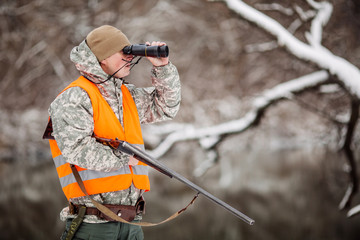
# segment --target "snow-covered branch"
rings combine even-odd
[[[347,217],[352,217],[356,215],[360,214],[360,204],[350,209],[347,214]]]
[[[307,44],[299,40],[286,29],[278,22],[246,4],[240,0],[224,0],[228,7],[235,12],[240,15],[245,19],[257,25],[277,38],[279,46],[283,46],[292,54],[298,58],[303,60],[312,62],[322,69],[328,70],[331,74],[336,76],[342,82],[349,92],[359,98],[360,98],[360,70],[355,66],[346,60],[333,54],[327,49],[320,45],[316,45],[316,47]],[[327,22],[331,8],[328,7],[320,8],[325,10],[318,11],[322,14],[315,17],[312,23],[313,26],[310,35],[313,43],[320,41],[319,37],[323,24]],[[311,1],[315,6],[315,2]]]
[[[316,15],[316,12],[313,10],[304,11],[300,6],[296,5],[295,4],[294,8],[296,12],[299,16],[301,20],[305,22],[312,18]]]
[[[271,89],[268,89],[259,96],[254,99],[251,110],[241,118],[210,127],[200,128],[190,125],[185,125],[184,128],[179,128],[167,136],[156,148],[149,152],[153,157],[158,158],[163,155],[177,142],[192,140],[200,140],[203,142],[206,140],[213,140],[206,142],[212,144],[202,144],[204,149],[210,149],[221,140],[221,137],[225,135],[240,133],[257,124],[267,107],[268,107],[273,103],[282,99],[291,99],[293,94],[301,92],[305,90],[322,84],[328,80],[329,74],[325,71],[319,71],[304,76],[278,85]]]
[[[313,20],[311,26],[311,34],[306,34],[307,39],[310,43],[312,46],[317,47],[321,45],[322,37],[322,30],[329,20],[332,13],[332,9],[333,9],[331,4],[327,2],[322,2],[318,3],[313,0],[308,0],[308,2],[312,7],[318,11],[318,13]]]

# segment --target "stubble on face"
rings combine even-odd
[[[104,71],[105,72],[110,75],[114,74],[117,70],[118,71],[115,75],[115,77],[120,78],[127,77],[130,73],[131,64],[129,62],[133,59],[133,55],[126,55],[121,52],[118,52],[107,58],[101,62],[101,66]]]

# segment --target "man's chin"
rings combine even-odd
[[[114,75],[118,78],[123,78],[129,75],[130,75],[130,71],[128,71],[126,72],[118,75]]]

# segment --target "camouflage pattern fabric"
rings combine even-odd
[[[94,126],[92,105],[89,97],[85,91],[78,87],[73,87],[60,94],[51,104],[49,110],[53,125],[53,134],[63,155],[67,162],[74,164],[87,169],[106,172],[118,169],[128,163],[129,157],[123,153],[116,156],[110,148],[96,142],[92,135]],[[171,62],[167,65],[162,67],[152,67],[151,74],[152,87],[142,88],[138,88],[131,84],[126,85],[134,98],[138,111],[141,124],[152,123],[172,119],[178,111],[180,105],[181,95],[180,79],[176,68]],[[96,83],[99,90],[112,109],[122,125],[123,124],[121,84],[123,84],[123,79],[112,78],[108,81],[101,83],[109,77],[102,69],[96,58],[87,45],[84,40],[80,45],[76,47],[71,51],[70,58],[74,63],[81,75]],[[93,195],[94,199],[103,204],[111,204],[134,205],[139,197],[142,195],[142,191],[136,188],[132,185],[129,189],[115,192],[111,192]],[[93,207],[91,201],[86,197],[70,199],[72,203]],[[60,214],[60,218],[64,221],[68,218],[74,218],[74,215],[70,215],[68,207],[65,207]],[[94,223],[106,222],[99,219],[95,216],[86,216],[83,222]],[[137,216],[136,221],[142,216]]]

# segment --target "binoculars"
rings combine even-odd
[[[168,57],[169,53],[169,49],[167,45],[159,46],[153,46],[142,44],[133,44],[135,45],[130,45],[123,48],[123,50],[124,54],[137,56],[154,57],[160,58],[164,57]]]

